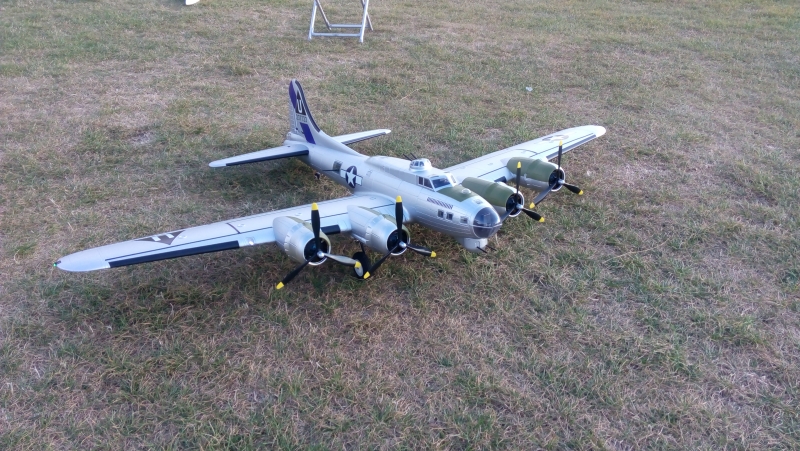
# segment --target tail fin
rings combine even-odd
[[[289,85],[289,105],[290,133],[295,141],[304,139],[307,143],[323,146],[331,149],[335,149],[349,154],[360,155],[355,151],[339,141],[331,137],[321,130],[314,120],[308,107],[303,90],[298,80],[292,79]]]
[[[299,82],[293,79],[289,85],[289,104],[290,132],[296,135],[303,136],[308,143],[316,144],[321,131],[315,122],[308,107],[303,90]]]

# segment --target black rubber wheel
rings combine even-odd
[[[357,251],[352,257],[354,259],[360,262],[362,267],[362,273],[360,276],[356,271],[353,267],[353,274],[356,278],[363,279],[363,274],[370,269],[371,265],[370,259],[366,253],[361,251]]]

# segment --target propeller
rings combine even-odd
[[[550,183],[547,189],[538,194],[529,207],[533,208],[547,197],[551,191],[557,187],[565,187],[570,191],[578,195],[582,195],[583,191],[578,186],[566,183],[564,179],[560,177]],[[553,173],[561,175],[561,159],[563,151],[562,143],[560,140],[557,161],[557,170]]]
[[[434,258],[436,257],[436,253],[428,248],[403,241],[403,236],[402,229],[404,212],[403,214],[402,198],[398,195],[396,199],[395,209],[396,229],[398,240],[397,244],[377,261],[372,266],[369,271],[365,273],[364,278],[369,277],[370,273],[374,273],[386,259],[394,253],[401,249],[407,248],[421,255],[428,256]]]
[[[321,250],[321,241],[320,236],[321,224],[320,215],[317,203],[312,203],[311,219],[312,231],[314,235],[314,249],[316,249],[316,253],[304,261],[288,274],[276,285],[276,289],[279,290],[296,277],[309,263],[323,260],[324,258],[328,258],[341,264],[347,266],[355,267],[357,272],[361,267],[361,263],[354,259],[344,256],[327,253]],[[367,272],[365,278],[369,277]]]
[[[534,211],[526,208],[521,204],[517,200],[516,208],[520,210],[533,219],[539,222],[544,222],[544,218],[540,215]],[[518,162],[517,166],[516,179],[516,191],[514,195],[515,199],[520,199],[519,194],[519,186],[521,174],[521,162]],[[501,218],[501,222],[505,221],[513,211],[513,209],[509,209]],[[530,208],[534,208],[536,204],[532,203]]]

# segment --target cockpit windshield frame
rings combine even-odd
[[[437,191],[443,188],[453,186],[459,183],[452,174],[447,173],[442,175],[436,176],[431,178],[431,182],[435,191]]]
[[[438,190],[441,188],[451,185],[450,181],[446,178],[442,177],[434,177],[436,178],[431,178],[431,182],[433,186],[434,190]]]

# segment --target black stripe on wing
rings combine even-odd
[[[178,250],[167,252],[124,259],[121,260],[109,261],[109,266],[113,268],[118,267],[169,259],[187,256],[221,251],[226,250],[236,249],[240,247],[238,241],[232,241],[186,249]]]

